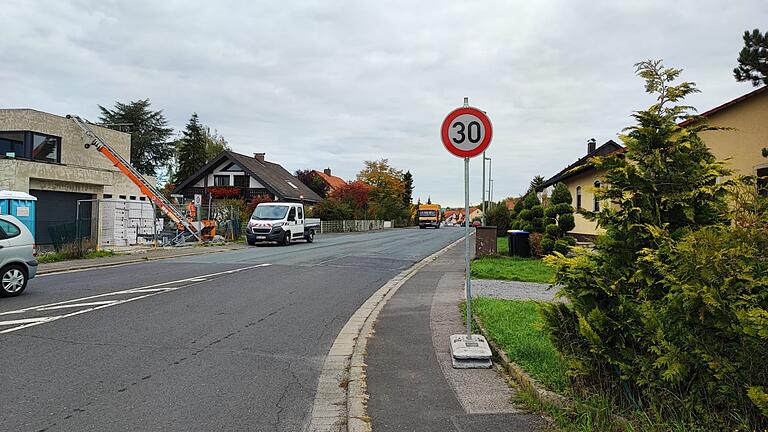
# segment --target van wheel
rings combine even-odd
[[[0,273],[0,297],[9,297],[16,296],[22,293],[26,287],[27,283],[27,275],[25,270],[22,266],[15,264],[4,267]]]
[[[286,231],[284,235],[284,237],[282,243],[285,246],[289,246],[291,242],[291,233],[288,231]]]
[[[305,241],[306,239],[307,243],[312,243],[314,240],[315,233],[314,230],[309,230],[308,234],[305,237]]]
[[[257,241],[248,239],[247,241],[248,245],[253,246],[255,246]]]

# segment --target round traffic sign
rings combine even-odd
[[[490,143],[492,136],[492,126],[489,118],[484,112],[476,108],[470,107],[462,107],[451,112],[442,123],[441,132],[442,141],[447,150],[456,156],[464,158],[467,157],[474,157],[485,151]]]

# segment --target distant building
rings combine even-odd
[[[97,209],[89,200],[108,198],[121,198],[131,200],[146,200],[137,187],[104,156],[93,147],[86,149],[83,135],[80,128],[71,120],[66,117],[30,109],[0,109],[0,190],[21,191],[37,197],[35,232],[36,242],[41,245],[51,244],[50,232],[68,224],[72,227],[77,217],[77,202],[81,200],[80,219],[96,219]],[[93,125],[91,129],[126,159],[130,159],[131,139],[129,134]],[[86,224],[81,227],[81,234],[89,235],[91,227]],[[148,181],[155,183],[154,177],[147,177]]]
[[[343,178],[331,175],[331,168],[327,168],[322,171],[312,170],[311,173],[317,176],[322,179],[324,183],[328,186],[328,193],[332,192],[348,184]]]
[[[456,210],[445,210],[443,217],[445,222],[451,224],[451,223],[458,224],[465,222],[465,213],[464,209],[458,209]],[[470,216],[469,220],[472,221],[478,219],[482,217],[482,210],[476,207],[470,207]]]
[[[252,157],[226,150],[222,152],[215,158],[192,175],[181,181],[175,187],[172,193],[181,195],[192,200],[195,194],[200,194],[206,202],[209,198],[235,198],[248,201],[257,196],[265,196],[278,201],[301,202],[311,205],[319,202],[323,199],[286,170],[279,164],[265,160],[265,153],[255,153]]]

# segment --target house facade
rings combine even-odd
[[[538,191],[540,198],[551,195],[555,184],[561,182],[566,185],[570,192],[573,200],[571,204],[574,208],[590,211],[599,211],[604,204],[596,198],[596,190],[604,185],[604,172],[593,167],[590,160],[595,157],[604,156],[624,151],[624,147],[611,140],[598,147],[594,139],[590,139],[587,144],[587,152],[584,156],[544,182]],[[595,222],[588,220],[581,214],[575,212],[574,216],[575,228],[570,232],[577,237],[591,238],[600,232]]]
[[[717,159],[725,162],[726,167],[732,170],[734,176],[743,175],[751,175],[760,178],[761,183],[764,187],[768,178],[768,158],[762,157],[762,148],[768,147],[768,86],[763,86],[758,89],[701,114],[707,121],[710,126],[726,128],[732,128],[728,130],[705,131],[700,135]]]
[[[768,189],[768,158],[762,157],[762,148],[768,147],[768,86],[764,86],[747,94],[700,114],[711,126],[725,129],[702,132],[700,137],[717,159],[722,161],[732,172],[732,176],[747,175],[757,176],[760,190]],[[594,168],[589,160],[595,156],[604,156],[625,151],[623,147],[610,140],[596,149],[594,140],[589,141],[587,154],[546,181],[538,191],[543,195],[551,195],[553,186],[558,182],[564,183],[568,188],[573,198],[572,207],[598,212],[606,203],[598,201],[595,197],[595,189],[604,186],[604,171]],[[594,222],[588,220],[579,214],[574,214],[576,226],[572,232],[576,236],[593,237],[601,232]],[[691,121],[685,121],[680,126],[689,125]]]
[[[255,153],[252,157],[230,151],[224,151],[194,174],[180,182],[171,193],[193,200],[195,194],[201,194],[205,203],[210,199],[225,198],[234,198],[249,201],[255,197],[267,197],[274,200],[292,202],[302,202],[310,206],[319,202],[323,199],[277,163],[266,161],[264,153]]]
[[[71,120],[66,117],[30,109],[0,109],[0,190],[27,192],[37,198],[35,231],[37,244],[44,245],[51,244],[51,229],[74,223],[77,218],[77,202],[81,201],[79,219],[95,219],[96,209],[89,200],[108,198],[121,198],[131,200],[147,200],[137,187],[104,156],[93,147],[86,149],[83,135],[80,128]],[[130,159],[130,134],[92,125],[91,129],[126,159]],[[155,178],[147,177],[147,181],[154,182]]]

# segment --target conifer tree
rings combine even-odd
[[[176,174],[176,181],[178,182],[192,175],[199,169],[207,163],[208,154],[207,151],[207,138],[205,129],[200,122],[197,114],[194,112],[186,126],[182,138],[177,142],[178,160],[178,170]]]

